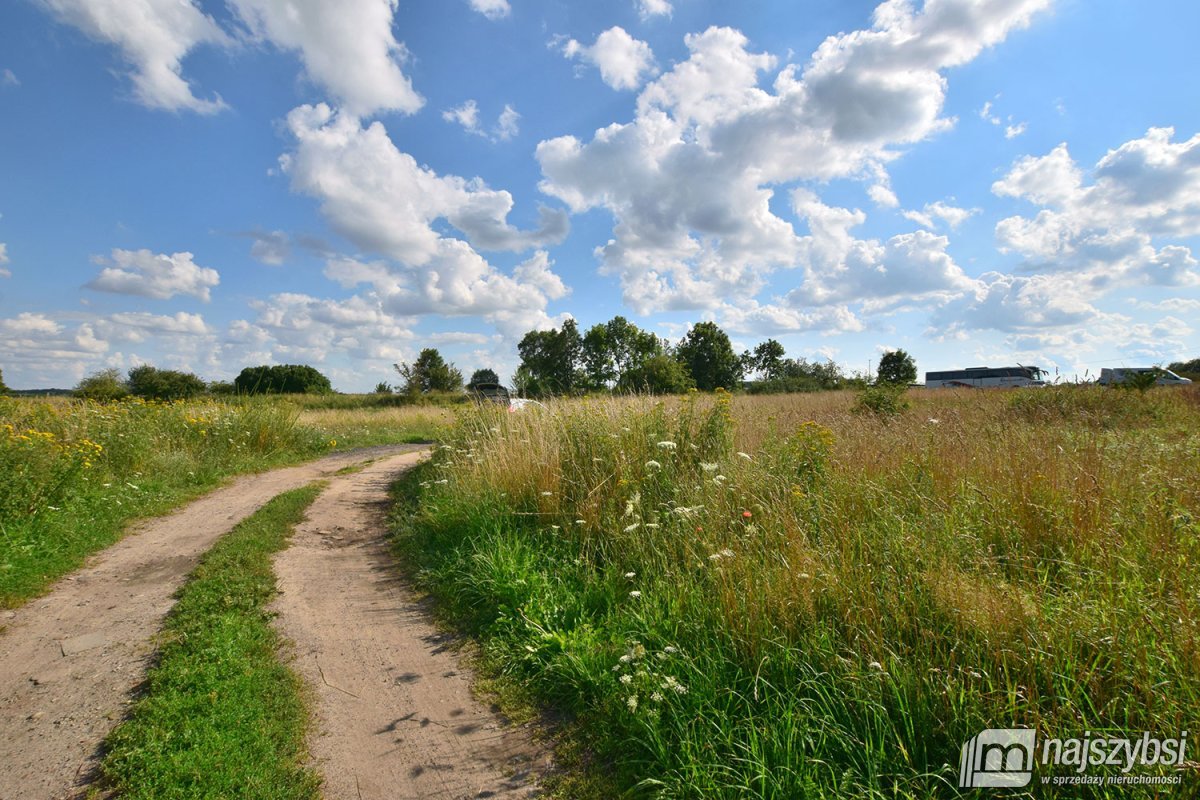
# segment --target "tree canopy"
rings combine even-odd
[[[76,397],[101,402],[109,402],[123,399],[129,395],[129,389],[118,369],[110,368],[95,373],[83,379],[76,387],[73,393]]]
[[[149,365],[141,365],[130,370],[128,374],[128,386],[131,393],[142,398],[157,400],[177,400],[193,398],[205,392],[207,388],[206,382],[194,374],[175,370],[161,370]]]
[[[739,387],[743,376],[743,367],[740,359],[734,352],[727,334],[713,322],[703,322],[695,324],[675,350],[676,357],[690,373],[697,389],[711,391],[720,388],[731,390]]]
[[[513,379],[514,385],[521,393],[534,397],[573,394],[584,388],[584,376],[580,366],[583,344],[576,322],[572,319],[567,319],[560,328],[541,331],[534,330],[525,334],[518,346],[521,363]]]
[[[903,348],[898,350],[885,352],[880,360],[877,375],[877,383],[908,384],[914,382],[917,377],[917,368],[914,360]]]
[[[404,381],[403,392],[410,394],[424,394],[432,392],[457,392],[463,389],[462,373],[451,363],[447,363],[436,348],[425,348],[419,354],[417,358],[412,364],[402,363],[394,364],[395,368]]]
[[[242,394],[303,394],[308,393],[319,394],[332,392],[332,387],[328,378],[311,366],[305,365],[265,365],[254,367],[247,367],[242,370],[234,381],[235,389]]]
[[[10,390],[6,385],[3,380],[2,370],[0,370],[0,396],[7,395]]]
[[[474,371],[467,385],[467,389],[474,389],[480,386],[492,384],[500,384],[500,380],[498,374],[493,370],[489,368],[482,368]]]

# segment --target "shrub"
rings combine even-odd
[[[101,402],[111,402],[125,398],[129,395],[129,387],[122,379],[118,370],[113,367],[96,373],[82,380],[74,390],[74,395],[79,398]]]
[[[882,383],[866,387],[858,393],[853,410],[857,413],[871,413],[884,418],[898,415],[910,406],[905,396],[905,386],[898,384]]]
[[[205,382],[195,374],[172,370],[161,370],[149,365],[143,365],[129,370],[128,387],[132,394],[143,398],[164,401],[191,399],[203,393],[207,388]]]
[[[241,370],[234,383],[237,391],[243,394],[321,394],[333,392],[332,387],[328,378],[311,366],[305,365],[254,366]]]

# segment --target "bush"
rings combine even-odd
[[[332,393],[332,387],[328,378],[311,366],[305,365],[254,366],[241,370],[234,383],[237,391],[243,394],[317,394]]]
[[[881,417],[890,417],[898,415],[910,406],[905,396],[905,387],[901,384],[883,383],[865,388],[858,393],[853,410],[857,413],[871,413]]]
[[[127,397],[130,393],[129,388],[122,379],[117,369],[111,368],[96,373],[84,379],[78,384],[73,393],[77,397],[98,402],[113,402]]]
[[[171,370],[161,370],[149,365],[143,365],[130,370],[128,380],[128,386],[132,394],[147,399],[166,401],[190,399],[202,394],[207,388],[205,382],[195,374]]]

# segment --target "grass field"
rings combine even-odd
[[[398,489],[404,504],[395,517],[398,548],[451,623],[479,638],[487,668],[503,682],[566,716],[593,767],[560,794],[676,798],[956,797],[960,746],[983,728],[1035,727],[1049,736],[1117,735],[1177,737],[1200,719],[1200,399],[1197,390],[1127,392],[1091,387],[1062,387],[1042,390],[909,392],[909,407],[893,415],[856,412],[852,393],[739,398],[562,402],[543,413],[465,415],[432,461]],[[1061,797],[1162,797],[1162,788],[1070,788]],[[1200,779],[1192,753],[1183,781],[1196,790]],[[1141,774],[1169,774],[1172,768],[1142,767]],[[1054,789],[1034,786],[1030,796],[1053,796]]]
[[[66,399],[0,399],[0,607],[14,607],[43,591],[52,581],[79,566],[86,556],[116,541],[131,519],[162,513],[210,489],[229,476],[313,458],[339,448],[428,440],[453,419],[453,411],[435,407],[299,410],[291,398],[208,401],[168,404],[129,401],[105,405]]]
[[[106,780],[122,798],[252,798],[295,800],[319,797],[317,775],[305,767],[304,737],[308,720],[299,679],[277,660],[280,641],[271,624],[267,606],[276,591],[271,556],[285,545],[293,529],[322,487],[315,484],[279,495],[221,539],[204,558],[182,590],[165,626],[158,662],[148,675],[145,693],[132,710],[131,716],[108,737],[102,769]]]

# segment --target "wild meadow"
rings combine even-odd
[[[55,579],[78,567],[87,555],[115,542],[131,519],[161,513],[217,485],[228,476],[312,458],[334,450],[357,446],[425,440],[450,419],[449,412],[436,409],[370,408],[302,411],[288,398],[259,398],[158,403],[135,400],[107,403],[63,399],[0,399],[0,607],[12,607],[39,593]]]
[[[890,411],[874,412],[847,392],[784,396],[562,401],[530,413],[479,412],[463,416],[431,461],[397,489],[396,546],[451,623],[479,640],[482,662],[499,684],[564,718],[585,777],[568,779],[561,796],[692,798],[919,798],[956,796],[960,747],[983,728],[1035,727],[1048,736],[1116,735],[1176,737],[1200,719],[1200,391],[1123,392],[1091,386],[1036,390],[911,391]],[[1161,788],[1072,788],[1066,797],[1160,797]],[[1036,786],[1006,796],[1050,796],[1051,788]],[[1194,753],[1184,782],[1200,782]]]

